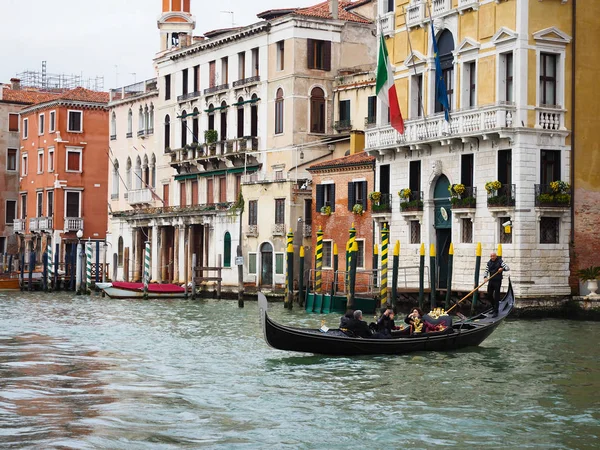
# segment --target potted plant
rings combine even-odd
[[[492,194],[498,191],[502,186],[501,182],[500,182],[496,180],[494,181],[486,182],[485,187],[486,190],[488,194]]]
[[[374,203],[378,204],[381,198],[381,192],[373,192],[369,194],[369,199],[373,201]]]
[[[205,142],[209,145],[211,145],[217,142],[218,138],[218,132],[215,130],[205,130],[204,132],[204,136]]]
[[[577,275],[581,280],[587,283],[586,287],[587,287],[590,296],[595,296],[599,295],[596,292],[598,288],[598,284],[597,279],[600,278],[600,266],[590,266],[590,267],[578,270]]]
[[[354,205],[352,209],[352,212],[357,215],[362,215],[364,211],[363,205],[359,203],[358,203]]]
[[[325,205],[320,208],[321,214],[329,216],[330,214],[331,216],[332,209],[331,211],[331,206],[327,205]]]
[[[398,195],[402,200],[407,201],[409,200],[412,192],[410,188],[405,188],[398,191]]]
[[[461,196],[465,193],[466,189],[465,185],[460,183],[458,184],[453,184],[448,186],[448,189],[452,197],[456,197],[461,198]]]

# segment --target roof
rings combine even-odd
[[[57,100],[66,100],[87,102],[94,103],[108,103],[109,99],[109,93],[107,92],[94,91],[86,89],[82,87],[77,87],[77,88],[67,91],[54,98]]]
[[[14,90],[9,87],[4,87],[3,92],[2,99],[4,102],[26,104],[35,104],[52,100],[57,98],[58,94],[55,93],[41,92],[31,89],[24,89]]]
[[[355,166],[374,165],[376,158],[372,156],[365,152],[361,152],[352,155],[331,160],[325,161],[311,165],[308,169],[309,171],[313,171],[346,167]]]
[[[313,6],[301,8],[285,8],[268,10],[257,14],[257,17],[266,20],[270,20],[284,15],[291,14],[302,16],[329,19],[333,19],[329,9],[329,1],[324,1]],[[360,0],[356,1],[344,0],[338,0],[338,19],[351,22],[365,23],[366,25],[373,22],[359,14],[351,12],[350,10],[367,3],[372,0]]]
[[[217,29],[205,32],[203,38],[212,38],[225,33],[238,31],[243,27],[229,27],[231,28],[227,28]]]

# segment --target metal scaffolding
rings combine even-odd
[[[81,75],[55,74],[46,72],[46,61],[42,61],[42,71],[27,70],[16,75],[16,78],[20,79],[20,83],[23,88],[34,88],[43,91],[64,91],[78,87],[82,87],[96,91],[104,91],[104,77],[97,76],[85,78]]]

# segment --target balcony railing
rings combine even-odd
[[[380,193],[380,197],[378,201],[371,200],[371,205],[372,213],[387,213],[392,211],[392,194],[386,193]]]
[[[507,184],[502,186],[498,190],[492,191],[488,193],[487,203],[488,207],[498,207],[515,206],[515,184]]]
[[[137,136],[140,137],[145,135],[145,130],[138,130],[137,132]]]
[[[126,134],[126,138],[132,138],[132,134],[133,136],[132,132],[127,132]]]
[[[128,204],[131,205],[148,204],[152,202],[152,191],[148,187],[144,189],[130,190],[128,193]]]
[[[535,207],[542,207],[567,208],[571,206],[572,191],[571,187],[553,188],[553,185],[549,184],[535,184]]]
[[[445,120],[443,114],[438,114],[424,118],[413,119],[405,121],[405,133],[402,135],[389,125],[373,128],[366,131],[366,150],[374,149],[393,148],[404,145],[405,146],[416,145],[453,137],[461,137],[483,135],[495,132],[504,129],[513,127],[513,115],[515,108],[511,105],[498,104],[480,108],[476,110],[469,110],[450,112],[450,124]]]
[[[459,0],[458,3],[458,9],[461,14],[464,10],[469,9],[473,9],[475,10],[479,8],[479,0]]]
[[[38,220],[38,230],[41,231],[45,231],[52,230],[53,228],[53,218],[51,217],[39,217]]]
[[[233,82],[233,86],[234,88],[257,83],[260,81],[260,76],[256,76],[250,77],[238,80]]]
[[[564,123],[564,111],[558,107],[537,107],[536,110],[536,121],[535,128],[554,131],[565,130]]]
[[[245,230],[245,234],[246,236],[250,236],[257,237],[258,235],[258,225],[247,225]]]
[[[83,224],[84,226],[83,220],[82,218],[74,217],[66,217],[64,221],[64,228],[65,232],[83,230]]]
[[[410,27],[419,26],[423,21],[425,17],[425,3],[421,0],[417,0],[412,2],[406,9],[406,16],[407,26]]]
[[[272,235],[275,236],[284,236],[286,233],[286,228],[285,224],[282,224],[276,223],[272,225]]]
[[[229,84],[227,83],[219,85],[211,87],[210,87],[204,90],[204,95],[210,95],[216,93],[216,92],[229,89]]]
[[[352,125],[351,120],[338,120],[340,121],[336,121],[334,125],[334,129],[339,132],[340,131],[352,130]]]
[[[110,137],[111,142],[112,140],[116,140],[117,136],[116,134],[111,134]]]
[[[312,224],[306,223],[305,222],[303,229],[303,236],[304,238],[311,237],[312,235]]]
[[[451,11],[452,7],[452,3],[451,0],[433,0],[432,3],[432,14],[434,17],[437,16],[442,15],[446,13]]]
[[[384,14],[380,16],[380,21],[381,31],[384,35],[388,35],[392,34],[395,30],[395,14],[393,11]]]
[[[30,232],[39,231],[38,224],[38,218],[30,218],[29,221],[29,228]]]
[[[201,91],[192,91],[194,92],[190,92],[178,96],[177,99],[178,102],[183,102],[188,100],[191,99],[199,97],[203,94]]]
[[[376,127],[377,118],[376,116],[369,116],[365,117],[365,128],[373,128],[375,125]]]
[[[451,203],[453,209],[468,208],[476,208],[476,197],[477,187],[469,187],[465,186],[462,194],[455,193],[451,193]]]
[[[400,211],[402,212],[419,211],[423,211],[423,195],[422,191],[412,191],[408,198],[400,197]]]
[[[14,232],[18,232],[21,233],[25,232],[25,219],[14,219],[13,222],[13,228]]]
[[[278,171],[276,172],[263,173],[261,172],[255,172],[251,174],[245,175],[242,178],[242,183],[247,184],[284,182],[290,180],[290,175],[282,171]]]

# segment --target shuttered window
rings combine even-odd
[[[197,205],[198,203],[198,181],[195,180],[191,182],[192,196],[192,205]]]
[[[9,131],[16,132],[20,131],[19,130],[19,115],[14,113],[9,113]]]
[[[214,203],[213,183],[213,181],[212,179],[208,179],[207,182],[207,204],[211,204]]]
[[[278,224],[284,224],[285,212],[285,199],[276,199],[275,202],[275,223]]]
[[[348,182],[348,210],[352,210],[355,204],[359,204],[363,206],[363,210],[366,211],[367,207],[367,181],[360,181],[358,182]]]
[[[248,202],[248,224],[251,225],[257,225],[257,200],[253,200]]]
[[[330,206],[333,213],[335,210],[335,184],[321,184],[316,186],[316,212],[320,212],[321,208],[324,206]]]
[[[311,39],[307,39],[307,56],[308,54],[307,67],[310,69],[314,69],[327,71],[331,70],[331,41],[326,41]]]
[[[69,151],[68,149],[67,154],[67,171],[76,172],[81,172],[81,152],[79,151]]]

